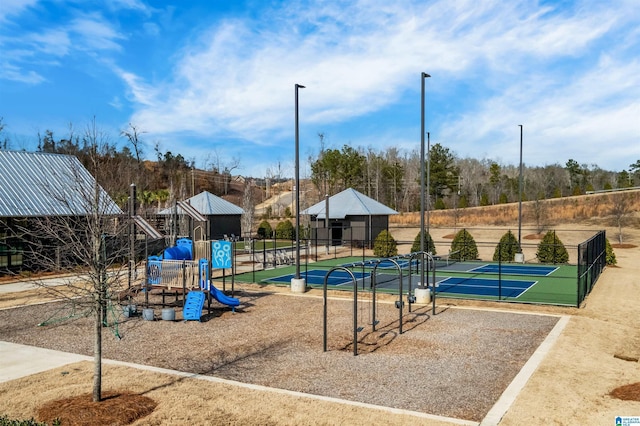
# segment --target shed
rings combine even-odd
[[[311,222],[311,238],[318,245],[326,245],[329,241],[331,245],[350,245],[360,247],[365,246],[371,248],[375,239],[380,232],[388,229],[389,215],[398,214],[398,212],[375,200],[353,189],[349,188],[304,210],[301,214],[309,215]]]
[[[232,235],[241,236],[241,217],[244,212],[243,209],[207,191],[204,191],[169,208],[163,210],[158,214],[166,216],[178,215],[184,219],[190,218],[191,228],[188,233],[182,225],[179,232],[183,235],[188,235],[192,236],[194,240],[221,239]],[[190,213],[190,207],[201,216],[199,219],[195,213]],[[206,221],[201,220],[203,217]]]

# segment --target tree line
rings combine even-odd
[[[333,194],[345,188],[351,187],[401,212],[420,211],[421,159],[418,151],[402,152],[394,147],[383,150],[356,148],[346,145],[341,149],[322,149],[317,156],[308,158],[311,165],[311,179],[321,194]],[[445,209],[492,205],[519,201],[520,195],[520,171],[518,166],[501,164],[490,159],[460,158],[448,148],[440,144],[434,144],[425,156],[425,185],[430,209]],[[557,163],[544,166],[523,166],[522,179],[522,201],[530,201],[584,194],[591,191],[619,189],[640,186],[640,160],[630,164],[628,170],[616,171],[605,170],[594,164],[580,164],[572,158],[563,165]]]
[[[214,151],[208,156],[204,167],[196,168],[194,159],[187,159],[180,154],[161,150],[157,142],[154,147],[154,160],[145,160],[144,132],[131,123],[115,137],[99,129],[94,119],[83,131],[77,132],[71,124],[67,133],[61,137],[48,130],[38,136],[37,151],[74,155],[95,175],[100,175],[99,182],[120,206],[126,205],[131,183],[137,184],[139,208],[143,211],[166,206],[206,190],[218,196],[229,195],[233,170],[241,164],[239,158],[222,163]],[[319,154],[309,156],[311,180],[317,190],[317,199],[306,202],[321,201],[325,194],[333,195],[347,188],[352,188],[400,212],[419,211],[421,202],[421,159],[418,150],[404,151],[392,146],[383,150],[345,145],[340,149],[324,147],[324,134],[319,134],[321,148]],[[431,146],[426,154],[425,181],[428,206],[432,209],[450,209],[500,204],[518,201],[520,196],[520,171],[518,166],[500,163],[491,159],[478,159],[458,156],[448,147],[438,143]],[[530,201],[584,194],[591,191],[608,190],[640,186],[640,158],[621,171],[604,170],[596,164],[579,164],[575,159],[568,159],[564,165],[558,163],[542,166],[523,166],[522,181],[522,201]],[[11,149],[11,141],[3,132],[5,125],[0,116],[0,149]],[[101,157],[101,163],[109,169],[98,174],[93,170],[92,163],[96,155]],[[256,182],[266,194],[268,180],[257,177],[245,177],[245,182]]]

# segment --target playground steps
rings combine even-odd
[[[187,293],[187,297],[183,311],[183,318],[185,321],[192,320],[200,321],[205,299],[205,293],[201,291],[191,291]]]

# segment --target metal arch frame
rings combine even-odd
[[[357,334],[358,330],[357,323],[357,306],[358,302],[357,297],[357,281],[352,271],[346,267],[340,266],[336,266],[329,270],[325,276],[323,286],[323,351],[327,353],[327,285],[328,279],[331,273],[337,270],[342,270],[347,272],[351,276],[353,284],[353,344],[354,356],[357,356]]]
[[[373,301],[373,319],[372,323],[373,325],[373,329],[375,332],[376,304],[376,287],[375,278],[377,269],[380,263],[384,261],[391,261],[396,267],[398,271],[399,275],[399,289],[398,293],[399,297],[399,301],[396,305],[399,310],[399,334],[402,334],[403,310],[402,285],[402,280],[403,276],[401,266],[392,258],[387,258],[385,259],[379,259],[371,273],[372,301]]]

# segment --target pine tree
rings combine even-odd
[[[382,230],[375,239],[374,244],[374,255],[378,257],[389,257],[396,256],[398,253],[397,244],[395,240],[387,230]]]
[[[436,251],[433,239],[429,233],[426,233],[427,237],[424,243],[425,252],[426,251],[432,254],[436,254]],[[412,253],[419,252],[421,247],[421,238],[422,232],[419,232],[416,236],[413,243],[411,250]]]
[[[556,235],[555,231],[548,231],[538,245],[536,256],[541,263],[550,263],[554,264],[563,263],[567,263],[569,259],[568,253],[563,243]]]
[[[608,239],[606,239],[605,242],[606,261],[606,265],[610,266],[615,265],[617,264],[617,260],[615,254],[611,245]]]
[[[515,254],[520,252],[521,249],[517,240],[510,230],[502,236],[499,243],[496,247],[493,257],[493,261],[511,262],[514,261]]]
[[[451,259],[460,261],[469,260],[474,260],[478,258],[478,252],[477,245],[474,239],[466,229],[461,229],[455,236],[451,245]]]

